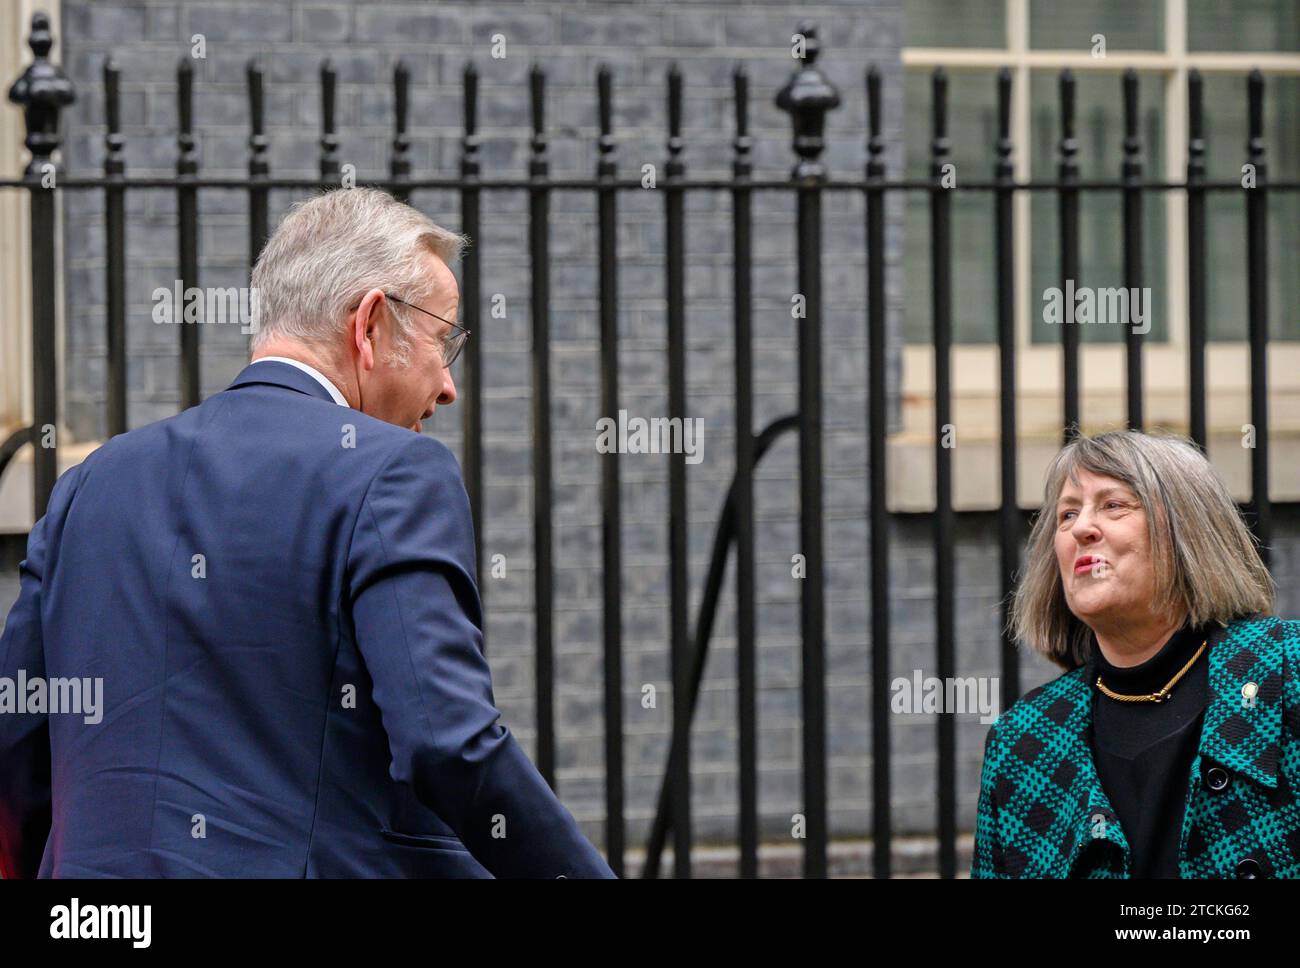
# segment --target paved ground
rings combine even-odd
[[[931,837],[896,837],[892,845],[892,875],[896,878],[931,878],[937,876],[937,841]],[[831,878],[867,878],[871,876],[873,853],[871,840],[838,840],[830,843],[828,860]],[[797,878],[802,875],[803,845],[796,843],[762,843],[759,848],[760,876],[766,878]],[[692,853],[693,877],[698,878],[736,878],[739,865],[738,849],[734,847],[697,847]],[[958,878],[969,877],[974,838],[968,834],[959,834],[957,846]],[[645,859],[643,850],[628,850],[627,877],[638,878]],[[660,867],[660,878],[672,877],[672,853],[670,849],[664,852]]]

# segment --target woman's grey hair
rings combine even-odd
[[[468,238],[440,227],[422,213],[375,188],[336,189],[296,203],[267,241],[252,271],[252,286],[257,294],[257,327],[249,344],[253,353],[273,338],[289,337],[332,354],[340,341],[346,315],[368,290],[378,288],[414,303],[432,296],[433,280],[423,265],[423,254],[431,252],[450,265],[468,244]],[[414,330],[411,310],[390,301],[387,305],[397,323],[394,337],[396,362],[406,362]]]
[[[1068,669],[1087,661],[1092,631],[1068,608],[1055,550],[1057,504],[1067,479],[1077,484],[1080,469],[1121,481],[1133,491],[1146,514],[1156,596],[1151,606],[1157,614],[1186,612],[1193,627],[1215,622],[1223,624],[1254,613],[1273,613],[1276,587],[1225,484],[1200,450],[1185,437],[1125,430],[1074,438],[1059,452],[1048,470],[1043,504],[1034,522],[1018,586],[1013,594],[1010,622],[1014,636],[1039,653]]]

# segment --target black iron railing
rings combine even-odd
[[[1256,173],[1254,188],[1206,179],[1200,76],[1191,72],[1187,181],[1178,184],[1144,179],[1137,125],[1137,76],[1123,76],[1124,140],[1118,180],[1082,181],[1077,161],[1074,79],[1068,70],[1060,76],[1059,172],[1055,181],[1014,181],[1010,132],[1012,78],[1006,69],[997,76],[998,137],[991,179],[947,187],[947,75],[933,72],[931,171],[928,180],[887,179],[879,72],[867,70],[866,177],[833,180],[822,163],[826,117],[840,97],[819,70],[816,29],[805,24],[806,54],[776,101],[792,118],[796,164],[786,180],[753,178],[747,72],[736,69],[734,159],[731,179],[688,179],[682,135],[682,75],[674,66],[667,76],[668,127],[665,202],[669,417],[686,417],[686,192],[722,190],[733,199],[736,475],[727,499],[696,628],[688,626],[686,455],[671,457],[669,529],[673,737],[646,868],[652,876],[671,828],[677,876],[691,873],[689,730],[728,554],[735,546],[739,749],[739,839],[742,876],[758,873],[754,474],[757,462],[778,433],[799,432],[801,547],[807,566],[801,605],[804,853],[805,876],[826,876],[828,844],[821,380],[823,198],[829,193],[857,193],[865,198],[867,452],[871,622],[871,770],[875,875],[890,875],[889,553],[886,475],[886,193],[920,191],[929,195],[934,366],[936,663],[939,677],[955,675],[953,453],[941,440],[952,410],[952,192],[988,193],[996,216],[992,250],[1000,365],[1000,581],[1005,618],[1026,524],[1014,494],[1017,474],[1013,199],[1018,192],[1051,192],[1058,200],[1060,279],[1079,281],[1079,201],[1086,192],[1120,192],[1122,200],[1123,283],[1128,288],[1143,284],[1142,209],[1148,192],[1185,191],[1188,217],[1190,434],[1206,446],[1206,197],[1208,192],[1241,192],[1246,211],[1251,420],[1258,432],[1251,462],[1251,521],[1267,552],[1270,524],[1267,388],[1267,216],[1270,191],[1295,191],[1297,184],[1267,184],[1263,140],[1263,78],[1257,70],[1248,79],[1249,161]],[[56,440],[41,433],[56,424],[55,301],[55,193],[103,191],[107,232],[107,424],[110,435],[127,429],[126,193],[144,190],[173,191],[177,197],[179,275],[185,288],[199,284],[200,193],[224,189],[248,193],[250,266],[267,237],[269,193],[337,188],[341,171],[335,122],[336,75],[328,60],[321,66],[320,178],[274,177],[266,149],[263,70],[249,64],[250,146],[247,177],[204,177],[193,132],[193,66],[187,57],[178,66],[178,153],[174,177],[129,177],[119,113],[119,71],[110,61],[103,66],[107,134],[103,176],[52,179],[61,109],[73,99],[73,87],[49,58],[52,41],[45,16],[32,18],[33,62],[9,93],[25,112],[30,162],[22,179],[0,181],[0,188],[27,190],[31,208],[33,422],[0,445],[0,474],[20,447],[34,442],[34,513],[42,514],[57,472]],[[531,281],[537,737],[537,766],[553,782],[555,762],[549,215],[555,192],[591,192],[596,199],[601,413],[616,414],[620,400],[617,206],[620,192],[646,190],[640,180],[619,177],[611,72],[602,66],[595,77],[600,129],[594,179],[550,178],[545,117],[545,72],[537,66],[530,73],[531,151],[527,179],[484,179],[478,155],[476,73],[471,63],[463,74],[464,126],[460,172],[456,177],[416,177],[412,172],[408,123],[409,73],[400,62],[394,73],[395,126],[388,179],[367,181],[406,199],[414,188],[458,190],[464,232],[478,240],[483,192],[527,192]],[[795,192],[798,209],[792,238],[806,312],[798,327],[799,411],[754,436],[752,390],[752,200],[757,191]],[[599,456],[602,527],[606,849],[615,872],[625,871],[620,503],[619,456]],[[464,473],[479,536],[483,503],[481,340],[468,343],[461,385]],[[956,874],[955,726],[952,716],[940,716],[937,729],[939,871],[948,878]],[[1063,325],[1063,434],[1067,440],[1080,423],[1079,330]],[[182,408],[199,403],[200,328],[180,326],[178,351]],[[1143,336],[1132,326],[1126,336],[1128,425],[1143,427]],[[479,332],[481,245],[464,257],[461,304],[467,327]],[[1001,658],[1004,703],[1020,695],[1018,651],[1004,630]]]

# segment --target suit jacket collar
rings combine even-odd
[[[279,386],[322,399],[331,404],[336,405],[328,390],[309,374],[288,364],[272,360],[261,360],[247,365],[227,388],[229,390],[248,385],[270,385]]]

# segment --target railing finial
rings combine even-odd
[[[800,159],[791,176],[798,182],[823,181],[827,172],[819,159],[825,147],[824,132],[826,112],[838,106],[841,100],[838,91],[815,65],[820,49],[816,26],[808,21],[800,24],[795,37],[802,40],[802,64],[776,96],[776,105],[790,114],[794,128],[793,148]]]
[[[25,144],[32,156],[25,172],[27,178],[39,177],[43,168],[59,145],[59,119],[62,108],[75,101],[75,88],[59,65],[52,63],[48,56],[54,43],[47,14],[37,11],[32,17],[28,42],[34,56],[33,61],[11,86],[7,96],[10,101],[23,107],[26,132]]]

